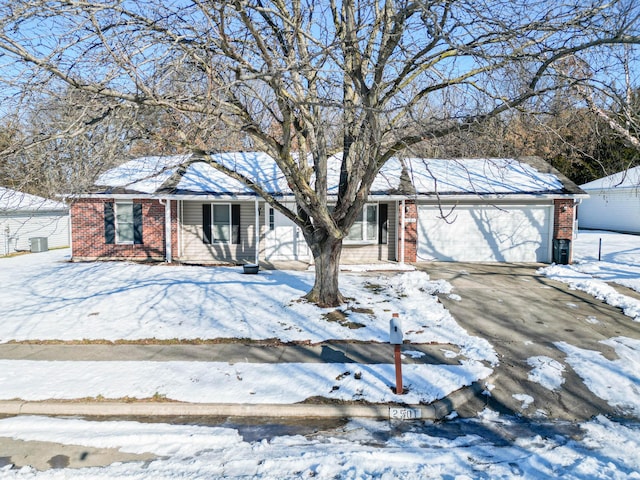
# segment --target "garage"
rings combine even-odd
[[[430,205],[418,206],[418,244],[417,253],[418,261],[436,260],[441,261],[494,262],[550,262],[553,227],[553,207],[549,205],[458,205],[454,207]],[[446,214],[450,213],[445,221],[442,217],[442,213]]]

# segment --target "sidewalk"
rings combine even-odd
[[[322,364],[330,369],[336,365],[351,364],[355,366],[393,364],[393,346],[388,344],[339,342],[326,342],[319,345],[242,343],[226,343],[195,345],[183,344],[47,344],[22,343],[18,344],[0,344],[0,360],[47,362],[131,362],[134,370],[144,362],[205,362],[212,365],[216,362],[227,364],[246,363],[259,365],[272,364]],[[424,419],[437,419],[448,415],[459,401],[465,401],[466,393],[457,392],[455,398],[441,399],[429,405],[408,405],[359,401],[337,401],[318,399],[308,402],[288,404],[231,402],[213,403],[198,403],[161,400],[157,401],[139,400],[117,401],[94,399],[27,401],[21,399],[0,401],[0,415],[32,414],[37,415],[136,416],[223,416],[308,418],[313,417],[335,418],[352,417],[387,418],[394,415],[413,416]],[[404,344],[402,365],[458,365],[459,359],[447,358],[442,345],[416,345]],[[391,412],[389,407],[408,407],[400,410]],[[387,380],[391,384],[396,380],[392,377]]]
[[[18,343],[0,344],[0,359],[21,360],[56,361],[173,361],[273,363],[311,362],[316,363],[360,363],[371,364],[394,363],[393,345],[380,343],[348,342],[327,342],[315,345],[293,344],[267,344],[259,342],[235,343],[195,344],[52,344]],[[456,364],[445,356],[441,345],[415,344],[406,344],[402,346],[403,351],[419,351],[425,355],[419,358],[405,356],[403,363],[438,364]],[[450,350],[453,345],[446,345]]]

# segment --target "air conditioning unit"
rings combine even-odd
[[[48,251],[48,241],[47,237],[33,237],[29,239],[30,243],[30,251],[33,253]]]

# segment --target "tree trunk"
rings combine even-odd
[[[340,259],[342,247],[342,239],[337,239],[330,236],[326,236],[321,240],[316,240],[309,245],[314,258],[315,268],[315,282],[312,290],[303,298],[324,308],[329,307],[336,307],[346,302],[339,290],[339,281]]]

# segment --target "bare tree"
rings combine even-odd
[[[606,75],[598,74],[590,64],[579,56],[572,57],[567,63],[567,73],[577,79],[572,86],[577,97],[584,101],[589,110],[601,121],[608,126],[612,133],[620,138],[627,144],[640,152],[640,74],[637,70],[636,66],[640,58],[634,57],[632,49],[627,46],[618,55],[614,55],[616,71],[614,75]],[[585,83],[584,79],[590,80]]]
[[[88,93],[179,114],[192,133],[174,132],[190,150],[207,155],[206,138],[194,143],[200,119],[219,119],[232,129],[249,134],[256,146],[272,156],[292,188],[298,208],[290,211],[258,183],[227,165],[213,165],[248,185],[301,228],[315,260],[316,282],[306,298],[326,307],[344,302],[337,284],[342,242],[367,200],[371,184],[386,161],[407,147],[472,128],[513,108],[527,108],[528,102],[557,88],[556,68],[564,58],[581,53],[594,65],[607,63],[609,49],[638,43],[637,7],[631,0],[615,0],[603,5],[584,1],[530,0],[499,1],[455,0],[428,1],[328,0],[254,0],[166,2],[162,0],[119,1],[65,0],[2,0],[0,11],[0,52],[11,62],[12,83],[28,89],[64,83]],[[330,157],[342,150],[339,187],[335,195],[330,195],[327,179]]]
[[[156,107],[141,106],[67,87],[58,92],[51,92],[45,97],[22,99],[17,113],[5,116],[5,127],[0,133],[0,185],[51,198],[56,195],[86,192],[92,185],[100,173],[121,163],[127,158],[134,156],[174,154],[186,152],[185,144],[202,148],[206,145],[220,151],[240,149],[241,139],[221,129],[222,125],[217,121],[212,125],[204,119],[197,123],[197,132],[191,132],[192,122],[183,123],[181,114]],[[179,132],[182,138],[173,139],[174,132]]]
[[[122,161],[122,154],[126,152],[129,127],[123,117],[129,116],[130,107],[117,108],[80,91],[68,90],[33,103],[22,103],[19,116],[14,114],[11,123],[11,139],[3,144],[0,153],[1,164],[0,171],[5,185],[23,191],[51,198],[57,194],[81,192],[91,185],[100,172]]]

